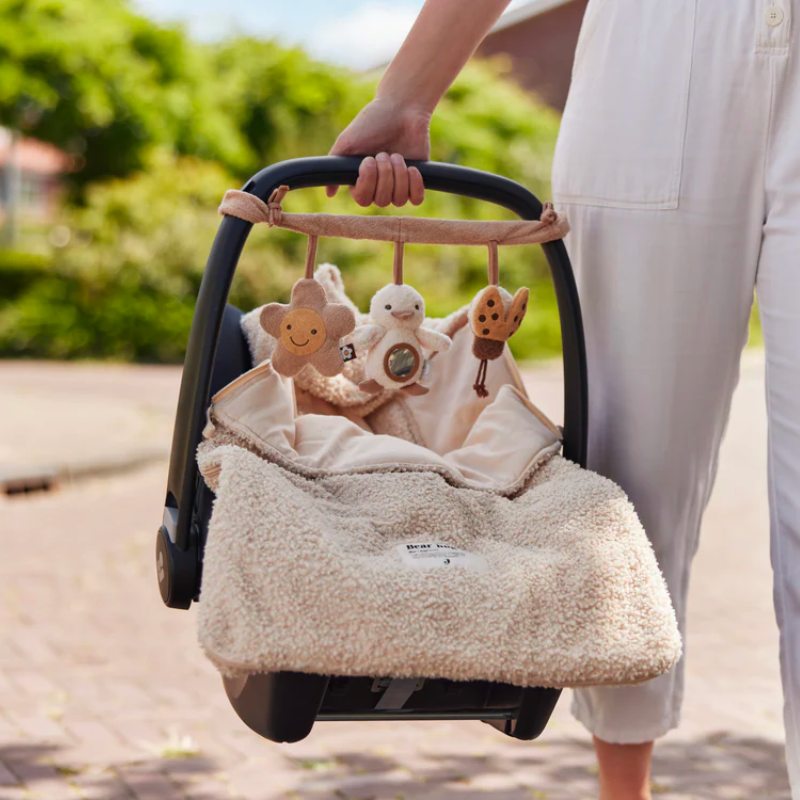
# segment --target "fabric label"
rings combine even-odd
[[[413,569],[427,569],[461,567],[478,572],[487,572],[488,564],[483,557],[454,547],[450,545],[438,543],[409,543],[399,545],[395,548],[405,565]]]
[[[355,348],[353,344],[346,344],[340,347],[340,351],[344,362],[347,362],[355,359],[356,355]]]

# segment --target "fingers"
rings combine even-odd
[[[350,193],[354,201],[360,206],[365,207],[371,205],[375,197],[378,175],[376,159],[367,156],[361,163],[359,167],[359,176],[355,185],[350,188]]]
[[[398,207],[406,205],[409,201],[415,205],[420,205],[424,199],[425,191],[422,176],[416,167],[407,167],[403,156],[396,153],[391,155],[382,151],[375,158],[367,157],[360,164],[358,177],[355,185],[350,188],[350,193],[354,201],[363,208],[373,204],[384,209],[391,204]],[[327,197],[334,197],[339,187],[328,186],[326,190]]]
[[[408,202],[409,196],[409,177],[404,158],[399,154],[396,153],[391,155],[390,160],[392,167],[394,183],[391,202],[394,206],[399,207],[403,206]]]
[[[389,206],[392,200],[394,184],[394,173],[389,155],[383,151],[376,156],[378,174],[376,190],[375,191],[374,204],[382,208]]]
[[[416,206],[421,204],[424,200],[425,192],[423,181],[421,174],[415,166],[408,169],[409,193],[409,197],[412,204]]]

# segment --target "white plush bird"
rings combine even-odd
[[[425,315],[425,305],[422,296],[411,286],[404,284],[389,284],[378,291],[372,299],[370,306],[370,320],[367,324],[357,327],[348,341],[352,342],[357,353],[367,350],[366,369],[368,380],[359,385],[362,390],[375,394],[383,389],[399,389],[410,395],[421,395],[429,392],[428,388],[418,383],[424,365],[423,348],[430,352],[446,352],[453,342],[447,335],[423,326]]]

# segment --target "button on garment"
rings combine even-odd
[[[589,466],[621,484],[636,505],[668,583],[681,627],[685,628],[688,581],[702,516],[714,481],[718,449],[726,424],[755,289],[758,293],[767,358],[771,540],[776,615],[780,630],[788,765],[794,800],[800,800],[800,295],[800,35],[792,19],[800,12],[799,0],[590,0],[577,48],[572,86],[563,119],[553,170],[553,199],[567,212],[573,229],[565,242],[577,271],[587,338],[590,383]],[[573,710],[590,731],[605,741],[629,743],[656,739],[678,724],[685,675],[682,662],[675,671],[639,687],[577,691]]]
[[[785,15],[781,7],[775,6],[771,6],[766,10],[765,19],[768,25],[772,27],[776,27],[782,23]]]

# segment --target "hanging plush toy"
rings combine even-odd
[[[317,240],[316,236],[309,236],[309,242],[305,278],[296,282],[292,290],[290,305],[271,303],[263,307],[260,317],[261,327],[277,341],[272,360],[272,365],[276,372],[289,377],[296,375],[308,362],[322,375],[330,377],[342,372],[344,363],[339,346],[341,338],[351,333],[355,327],[355,316],[347,306],[328,302],[323,288],[313,277]]]
[[[499,275],[496,242],[490,242],[489,247],[489,286],[479,292],[470,305],[468,314],[470,326],[475,337],[473,343],[472,352],[480,361],[477,378],[473,386],[479,398],[487,398],[489,393],[485,385],[488,362],[501,357],[508,339],[518,330],[527,311],[529,295],[529,288],[521,287],[512,298],[510,293],[498,285]]]
[[[357,327],[351,339],[356,353],[367,351],[366,362],[367,381],[362,382],[358,388],[370,393],[377,393],[385,389],[398,389],[410,395],[424,395],[430,390],[418,382],[424,366],[423,349],[433,352],[446,352],[453,342],[448,336],[423,326],[425,315],[424,298],[412,287],[402,283],[402,243],[397,243],[395,249],[394,283],[381,288],[373,297],[370,306],[370,323]]]

